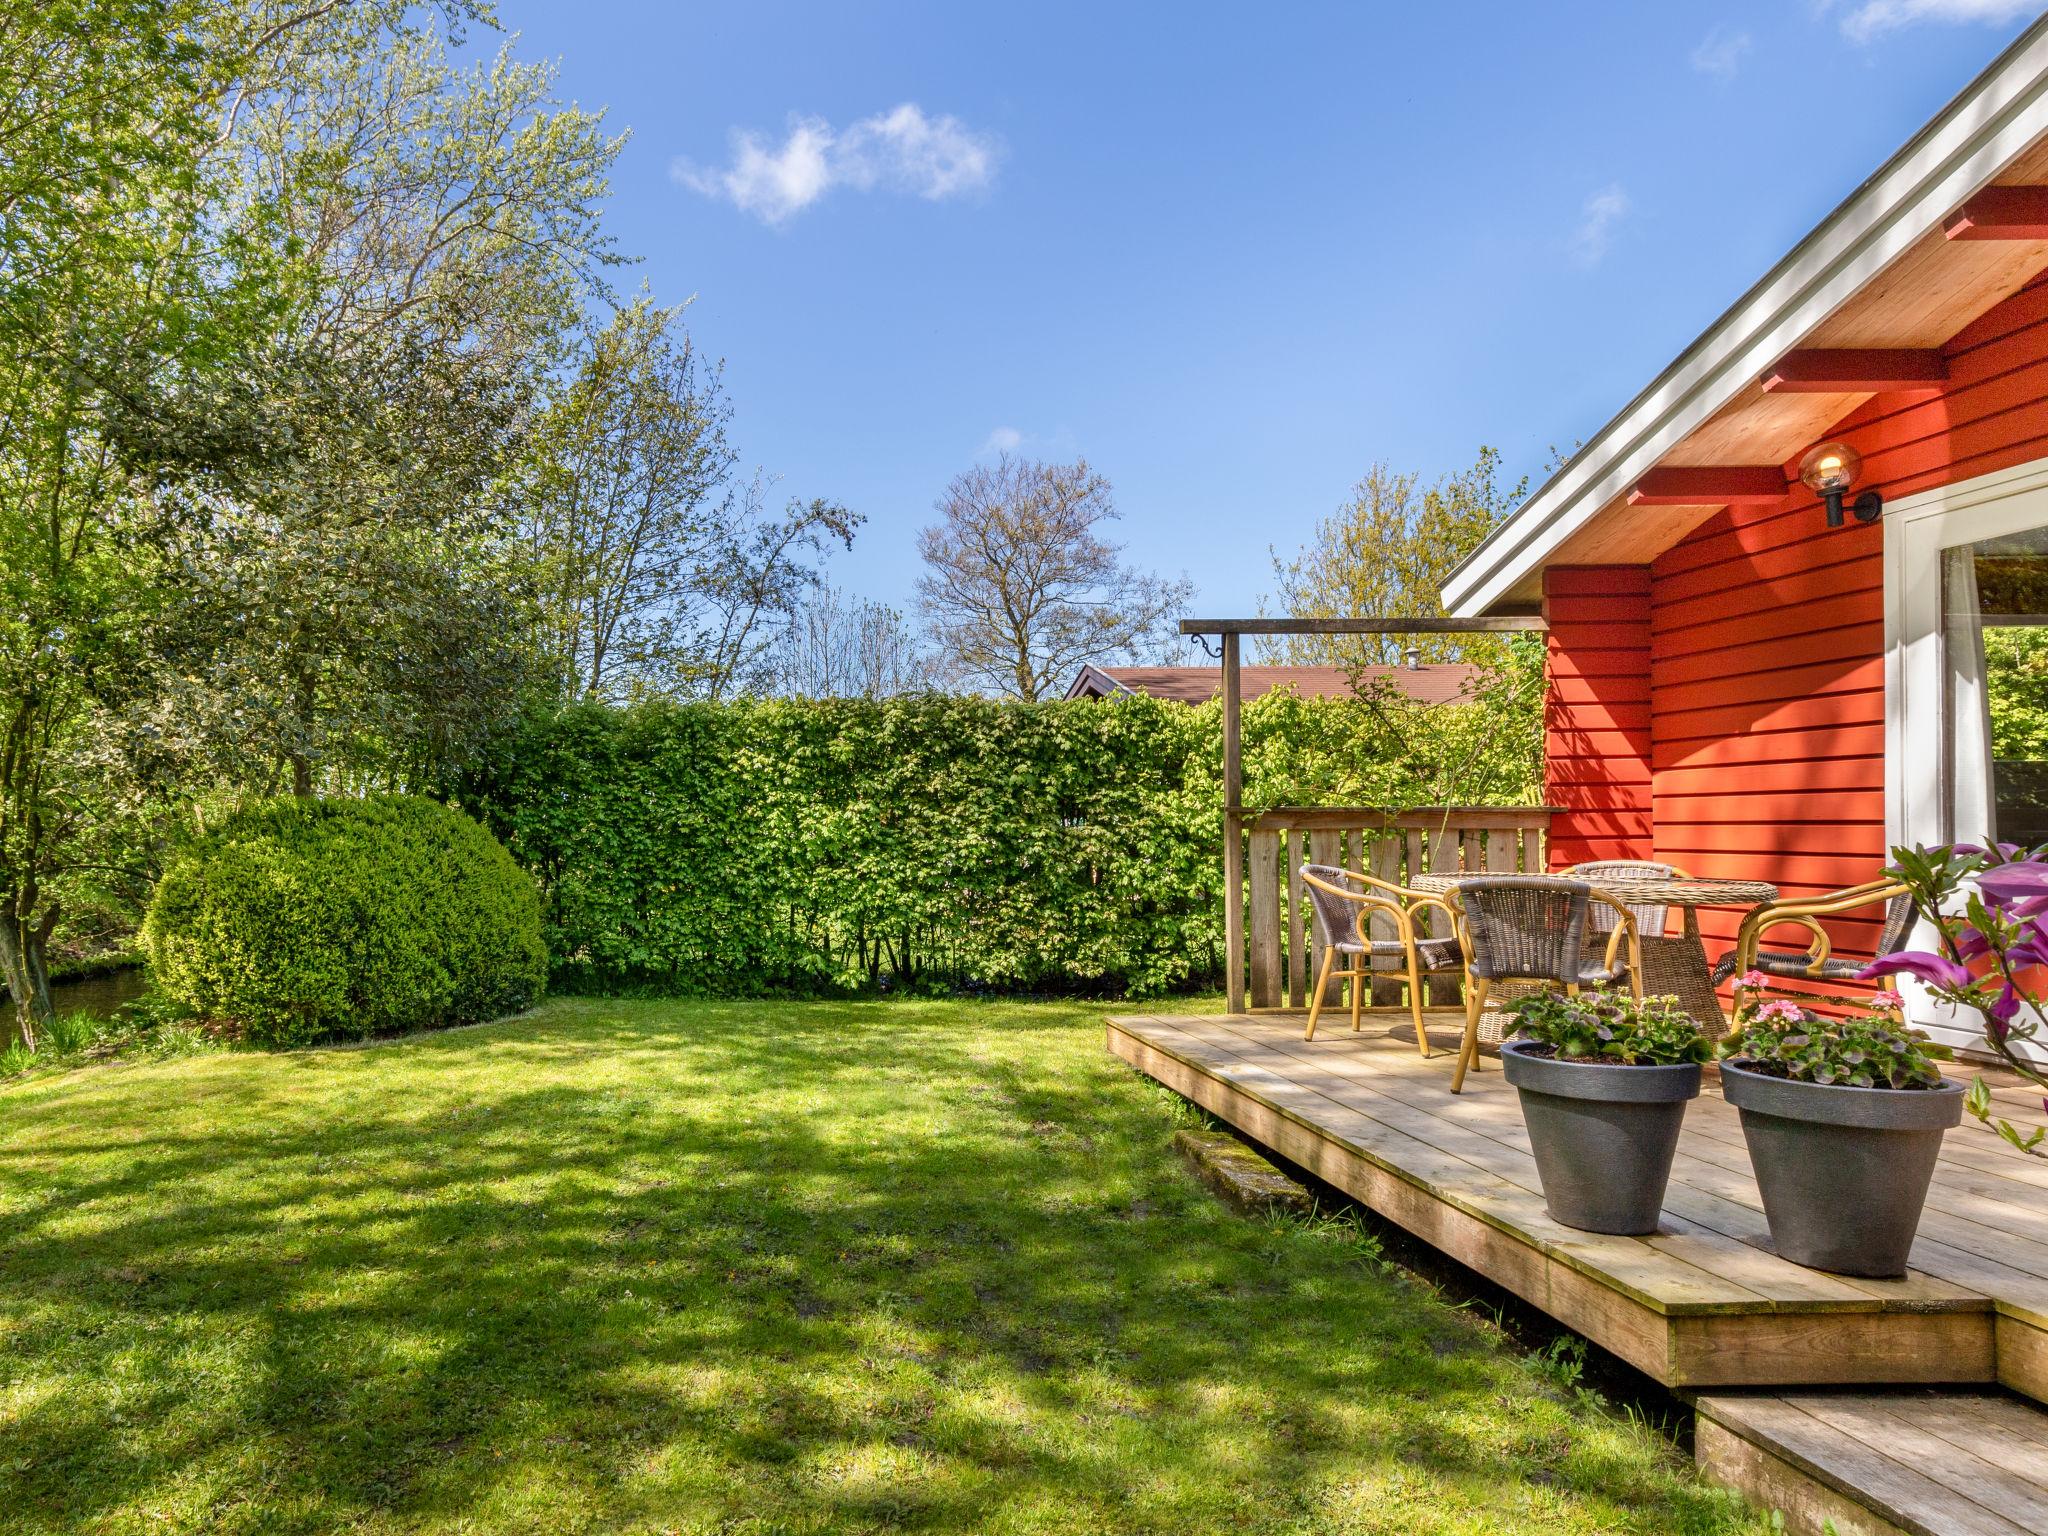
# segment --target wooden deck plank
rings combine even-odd
[[[2048,1477],[2048,1452],[2033,1434],[2015,1435],[2014,1414],[2043,1415],[2001,1397],[1982,1394],[1798,1394],[1775,1396],[1708,1395],[1698,1399],[1697,1457],[1705,1474],[1786,1511],[1788,1531],[1818,1536],[1823,1519],[1832,1519],[1839,1531],[1909,1532],[1916,1536],[2006,1536],[2043,1530],[2043,1477]],[[1993,1465],[1968,1448],[1970,1444],[1999,1443],[2003,1460]]]
[[[2048,1530],[2048,1484],[2026,1477],[2024,1465],[2038,1459],[2024,1452],[2015,1458],[2022,1471],[1985,1460],[1954,1426],[1957,1415],[1951,1410],[1945,1434],[1924,1420],[1924,1409],[1915,1400],[1838,1395],[1800,1396],[1801,1407],[1820,1422],[1866,1444],[1879,1446],[1893,1459],[1908,1462],[1941,1487],[2031,1531]],[[2036,1466],[2040,1479],[2048,1479],[2048,1466]]]

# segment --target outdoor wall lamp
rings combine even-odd
[[[1827,510],[1826,524],[1830,529],[1844,526],[1844,497],[1853,486],[1861,467],[1861,456],[1843,442],[1828,441],[1814,447],[1802,458],[1798,476],[1806,486],[1823,498]],[[1876,490],[1865,490],[1848,506],[1859,523],[1877,522],[1882,513],[1882,498]]]

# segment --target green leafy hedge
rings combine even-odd
[[[523,1007],[542,994],[548,969],[535,884],[483,827],[462,812],[426,799],[389,795],[359,800],[280,800],[242,811],[176,858],[157,887],[142,930],[155,982],[169,996],[207,1016],[234,1020],[258,1043],[288,1045],[477,1021]]]
[[[885,701],[741,701],[729,704],[580,706],[527,723],[457,794],[541,883],[549,950],[562,986],[735,995],[905,987],[1158,992],[1216,981],[1221,971],[1220,710],[1145,699],[1025,705],[930,695]],[[1394,729],[1364,701],[1310,701],[1278,694],[1246,708],[1246,803],[1417,804],[1434,790],[1418,776],[1414,732]],[[1465,707],[1474,741],[1514,735]]]

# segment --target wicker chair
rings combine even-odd
[[[1314,988],[1304,1038],[1312,1041],[1328,985],[1333,976],[1350,979],[1352,1030],[1360,1029],[1364,1010],[1363,995],[1374,973],[1405,983],[1419,1051],[1426,1058],[1432,1055],[1423,1018],[1422,976],[1463,971],[1463,952],[1457,936],[1457,913],[1444,899],[1331,865],[1303,864],[1301,872],[1326,947]],[[1443,911],[1452,934],[1438,938],[1418,931],[1417,915],[1430,906]],[[1375,914],[1391,918],[1398,937],[1390,940],[1371,938],[1370,921]],[[1333,969],[1341,954],[1353,962],[1346,970]],[[1378,961],[1390,962],[1383,970],[1375,965]]]
[[[1604,877],[1627,876],[1690,879],[1689,875],[1674,866],[1647,860],[1602,860],[1579,863],[1559,872],[1565,878],[1581,879],[1597,888]],[[1661,905],[1636,904],[1629,906],[1640,937],[1662,937],[1665,933],[1669,909]],[[1607,906],[1596,906],[1589,913],[1589,931],[1596,934],[1612,932],[1616,919]],[[1683,909],[1689,937],[1696,933],[1696,912],[1690,907]]]
[[[1895,880],[1882,878],[1815,897],[1789,898],[1756,907],[1742,920],[1735,947],[1720,958],[1711,974],[1716,985],[1753,971],[1772,976],[1801,979],[1846,980],[1855,978],[1870,962],[1864,958],[1844,959],[1834,957],[1831,940],[1819,918],[1882,903],[1886,905],[1875,954],[1881,958],[1904,948],[1916,923],[1917,911],[1911,891]],[[1801,927],[1812,935],[1812,943],[1803,951],[1760,948],[1761,941],[1772,929],[1787,925]],[[1734,987],[1731,1000],[1739,1009],[1744,988]]]
[[[1456,1094],[1478,1055],[1480,1015],[1493,982],[1516,980],[1552,983],[1574,996],[1583,986],[1605,986],[1627,979],[1639,998],[1641,962],[1634,914],[1585,882],[1548,877],[1504,875],[1463,879],[1456,888],[1469,977],[1464,1035],[1451,1087]],[[1602,963],[1588,962],[1584,946],[1591,907],[1596,901],[1613,910],[1613,925]],[[1627,964],[1620,963],[1624,940],[1628,946]]]

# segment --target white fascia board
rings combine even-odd
[[[1481,616],[1546,557],[1717,411],[2048,129],[2048,16],[2042,17],[1924,129],[1713,325],[1455,570],[1441,592],[1448,615]]]

